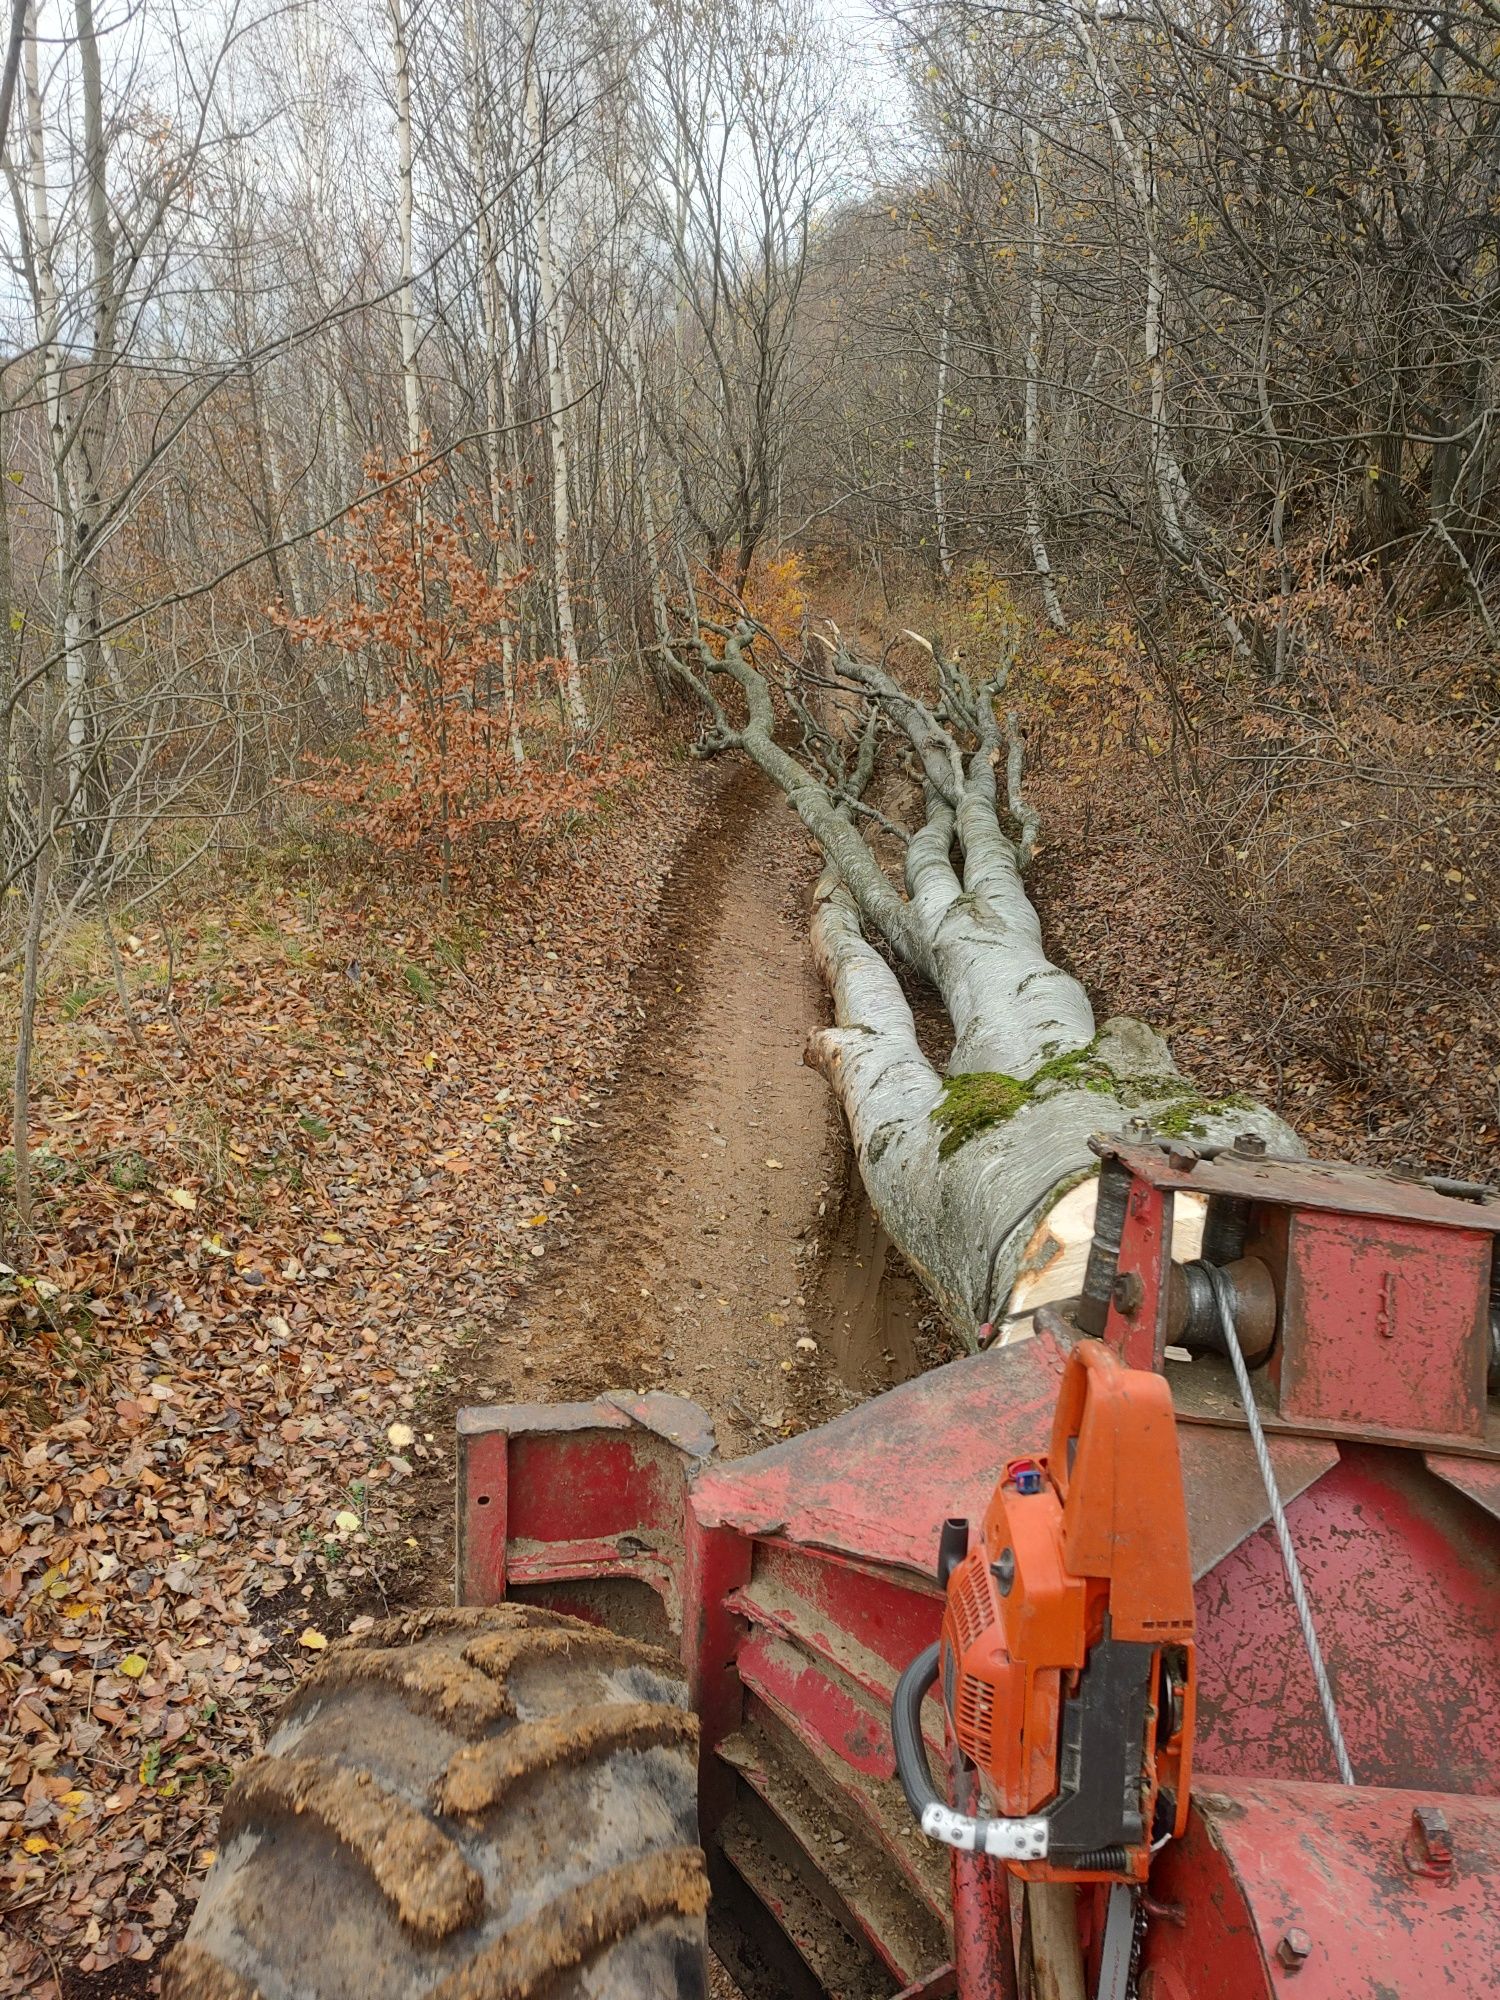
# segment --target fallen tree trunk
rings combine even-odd
[[[916,639],[937,682],[936,701],[906,686],[890,671],[826,641],[827,664],[793,663],[753,624],[693,635],[694,664],[678,663],[713,715],[705,750],[740,749],[784,790],[830,864],[816,890],[811,943],[832,1000],[834,1024],[810,1034],[807,1058],[828,1077],[847,1122],[867,1192],[891,1239],[926,1282],[954,1330],[972,1345],[981,1326],[1002,1312],[1040,1224],[1094,1165],[1089,1136],[1139,1120],[1156,1132],[1208,1143],[1255,1131],[1277,1152],[1301,1151],[1290,1128],[1251,1098],[1204,1089],[1178,1070],[1164,1041],[1145,1024],[1123,1017],[1097,1025],[1083,986],[1048,959],[1022,873],[1038,828],[1020,793],[1021,743],[1013,718],[1003,734],[995,711],[1008,669],[977,686],[934,645]],[[952,1025],[951,1051],[941,1070],[926,1056],[893,959],[933,985]],[[867,801],[883,741],[903,751],[923,815],[913,828]],[[859,820],[905,849],[899,886],[859,829]],[[743,695],[744,721],[734,721],[716,689],[727,680]],[[777,722],[802,735],[796,755],[778,740]],[[1006,774],[1005,828],[996,771]],[[846,721],[841,729],[822,719],[836,706]]]

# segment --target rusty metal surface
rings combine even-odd
[[[948,1952],[948,1925],[906,1882],[878,1843],[836,1795],[831,1797],[792,1739],[783,1736],[773,1742],[759,1731],[730,1738],[724,1746],[726,1762],[758,1797],[836,1898],[842,1918],[858,1932],[901,1982],[941,1962]]]
[[[1020,2000],[1011,1910],[1010,1877],[998,1862],[985,1855],[953,1849],[950,1853],[951,1890],[956,1988],[961,2000]],[[949,1756],[949,1803],[962,1812],[976,1814],[984,1809],[977,1777],[956,1749]]]
[[[1202,1195],[1221,1194],[1251,1201],[1355,1215],[1403,1219],[1440,1228],[1500,1232],[1500,1198],[1469,1200],[1442,1195],[1418,1181],[1408,1181],[1376,1170],[1332,1163],[1243,1157],[1228,1151],[1185,1167],[1154,1146],[1127,1146],[1106,1138],[1102,1143],[1139,1177],[1162,1189],[1188,1190]]]
[[[694,1506],[706,1523],[841,1551],[848,1556],[930,1575],[942,1520],[955,1512],[981,1518],[1002,1464],[1011,1456],[1046,1448],[1066,1355],[1055,1339],[1040,1334],[1030,1341],[955,1361],[873,1399],[823,1427],[730,1464],[713,1465],[694,1482]]]
[[[647,1583],[664,1598],[672,1624],[679,1623],[687,1479],[713,1448],[713,1431],[700,1407],[681,1397],[615,1394],[590,1403],[463,1409],[458,1416],[458,1585],[460,1602],[494,1604],[511,1584],[623,1576]]]
[[[1482,1436],[1458,1438],[1428,1428],[1390,1432],[1351,1422],[1293,1420],[1280,1413],[1273,1386],[1263,1370],[1251,1376],[1263,1430],[1281,1437],[1328,1438],[1411,1447],[1483,1461],[1500,1459],[1500,1405],[1490,1399]],[[1179,1420],[1232,1428],[1245,1428],[1244,1413],[1228,1362],[1212,1354],[1201,1354],[1186,1362],[1169,1359],[1163,1369],[1171,1385]]]
[[[1143,1960],[1141,2000],[1251,2000],[1271,1994],[1297,2000],[1494,2000],[1500,1963],[1500,1802],[1426,1792],[1228,1780],[1201,1798],[1188,1840],[1164,1852],[1152,1883],[1157,1900],[1181,1905],[1184,1921],[1150,1923]],[[1413,1830],[1414,1814],[1432,1815],[1435,1809],[1450,1830],[1453,1862],[1445,1870]]]
[[[1237,1432],[1178,1420],[1178,1441],[1187,1506],[1193,1576],[1197,1580],[1270,1518],[1267,1498],[1248,1431]],[[1339,1462],[1338,1446],[1329,1440],[1284,1438],[1270,1441],[1270,1454],[1283,1502],[1300,1495]]]
[[[762,1633],[753,1633],[742,1642],[737,1656],[741,1681],[783,1714],[797,1716],[804,1731],[812,1732],[843,1763],[871,1779],[888,1782],[896,1774],[887,1707],[845,1684],[841,1677],[793,1645]]]
[[[1174,1189],[1138,1177],[1129,1189],[1121,1232],[1116,1274],[1102,1336],[1132,1368],[1160,1371],[1167,1331],[1168,1282],[1171,1265]]]
[[[881,1959],[862,1950],[850,1928],[831,1907],[827,1884],[811,1878],[795,1851],[789,1854],[781,1827],[773,1816],[756,1811],[753,1804],[735,1814],[725,1826],[718,1851],[748,1890],[755,1896],[795,1952],[799,1973],[795,1990],[848,1995],[850,2000],[876,2000],[890,1991],[892,1973]],[[769,1984],[757,1982],[757,1993],[783,1995],[791,1990],[784,1964]],[[716,1901],[720,1899],[724,1885],[722,1879],[716,1885]]]
[[[1046,1449],[1068,1347],[1052,1333],[1041,1329],[1033,1339],[948,1364],[859,1407],[827,1426],[733,1463],[713,1465],[693,1482],[693,1506],[704,1522],[840,1554],[851,1559],[931,1577],[942,1520],[955,1513],[980,1521],[1000,1472],[1009,1458]],[[1268,1517],[1247,1436],[1179,1425],[1195,1576],[1201,1574]],[[1299,1493],[1336,1461],[1336,1449],[1319,1441],[1274,1442],[1271,1450],[1283,1494]],[[832,1620],[837,1625],[854,1616],[859,1589],[845,1590]],[[865,1642],[897,1664],[875,1632]],[[921,1643],[935,1636],[942,1601],[934,1596],[933,1629]]]
[[[498,1432],[510,1437],[532,1432],[549,1434],[638,1427],[663,1438],[699,1462],[711,1459],[717,1446],[713,1426],[706,1412],[693,1400],[657,1391],[638,1394],[613,1390],[592,1401],[568,1403],[519,1403],[467,1406],[458,1411],[456,1426],[460,1438],[483,1436]]]
[[[756,1543],[753,1576],[729,1598],[729,1608],[756,1631],[788,1641],[816,1663],[832,1669],[877,1705],[883,1718],[887,1714],[898,1674],[935,1634],[943,1602],[938,1592],[902,1592],[865,1570],[855,1570],[826,1557],[800,1557],[808,1568],[828,1572],[831,1588],[820,1588],[816,1578],[791,1591],[768,1566],[779,1558],[797,1560],[799,1554],[772,1543]],[[934,1756],[942,1757],[946,1745],[941,1703],[931,1696],[923,1708],[924,1729]],[[871,1597],[876,1598],[883,1652],[877,1654],[854,1635],[856,1631],[869,1633]],[[851,1614],[847,1628],[840,1618],[845,1609]],[[840,1569],[846,1579],[841,1586],[835,1582]],[[888,1661],[886,1650],[899,1656]]]
[[[949,1963],[913,1985],[905,1987],[895,1996],[893,2000],[949,2000],[958,1993],[958,1974],[955,1966]]]
[[[1433,1474],[1465,1495],[1493,1517],[1500,1521],[1500,1463],[1490,1463],[1477,1459],[1428,1452],[1425,1458],[1426,1465]]]
[[[1428,1472],[1416,1454],[1348,1445],[1339,1464],[1286,1510],[1357,1778],[1375,1786],[1431,1785],[1443,1791],[1500,1794],[1500,1524]],[[1197,1586],[1198,1635],[1197,1770],[1201,1784],[1215,1785],[1219,1774],[1323,1780],[1336,1772],[1273,1532],[1264,1527],[1224,1558]]]
[[[1399,1434],[1416,1429],[1475,1440],[1484,1435],[1491,1237],[1481,1230],[1435,1229],[1430,1225],[1383,1217],[1373,1229],[1367,1217],[1300,1211],[1288,1218],[1280,1346],[1271,1373],[1279,1382],[1279,1410],[1286,1419],[1358,1426],[1365,1433]]]

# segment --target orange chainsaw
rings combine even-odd
[[[892,1705],[897,1774],[924,1833],[955,1848],[995,1856],[1026,1880],[1141,1884],[1147,1876],[1153,1845],[1184,1830],[1187,1821],[1194,1714],[1194,1602],[1185,1505],[1170,1387],[1160,1374],[1128,1368],[1103,1342],[1085,1338],[1072,1350],[1062,1379],[1048,1454],[1013,1460],[1005,1468],[973,1546],[969,1522],[950,1518],[942,1530],[937,1566],[947,1602],[940,1641],[920,1654],[899,1680]],[[950,1741],[978,1774],[983,1816],[957,1811],[939,1796],[931,1776],[920,1720],[924,1698],[939,1679]]]

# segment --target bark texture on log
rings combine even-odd
[[[1299,1153],[1297,1138],[1273,1112],[1245,1097],[1206,1092],[1179,1072],[1163,1039],[1143,1023],[1120,1017],[1098,1027],[1083,985],[1049,960],[1022,870],[1038,835],[1036,817],[1020,796],[1021,744],[1014,717],[1003,732],[995,713],[1005,674],[977,686],[931,642],[915,640],[937,675],[937,700],[834,644],[816,671],[780,657],[778,673],[755,662],[756,629],[747,624],[695,642],[698,665],[682,667],[715,716],[706,748],[738,747],[781,787],[829,861],[816,892],[811,931],[815,960],[832,999],[834,1025],[811,1033],[806,1058],[826,1075],[845,1115],[867,1192],[891,1239],[926,1282],[955,1331],[967,1341],[1003,1309],[1033,1234],[1056,1202],[1095,1166],[1088,1138],[1139,1119],[1156,1131],[1219,1143],[1253,1130],[1276,1152]],[[907,749],[925,816],[911,831],[865,804],[878,722]],[[924,1052],[894,958],[934,985],[952,1028],[951,1052],[941,1070]],[[860,814],[905,843],[903,894],[855,823]],[[814,684],[863,711],[861,727],[840,733],[816,720]],[[778,697],[803,727],[801,756],[777,741]],[[733,723],[713,686],[722,676],[743,692],[746,721]],[[996,767],[1005,775],[1007,825],[1003,822]]]

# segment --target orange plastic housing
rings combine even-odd
[[[1192,1730],[1194,1603],[1185,1502],[1170,1389],[1160,1374],[1128,1368],[1105,1343],[1085,1339],[1071,1353],[1059,1394],[1049,1454],[1010,1463],[995,1490],[979,1538],[949,1578],[943,1633],[945,1694],[959,1744],[984,1777],[993,1811],[1012,1817],[1042,1812],[1059,1793],[1063,1700],[1077,1690],[1091,1651],[1104,1638],[1148,1643],[1154,1648],[1142,1759],[1142,1815],[1147,1834],[1121,1870],[1075,1870],[1043,1862],[1016,1871],[1035,1878],[1094,1879],[1111,1872],[1143,1880],[1149,1864],[1149,1831],[1162,1785],[1175,1795],[1174,1832],[1186,1826]],[[1171,1648],[1174,1713],[1161,1718],[1163,1650]]]

